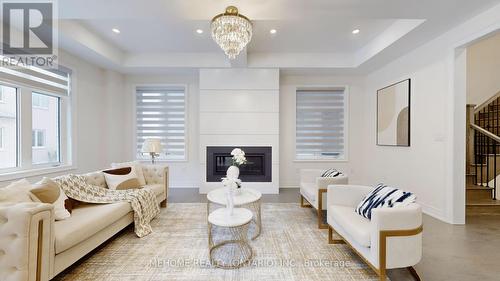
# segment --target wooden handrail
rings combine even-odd
[[[477,113],[488,105],[495,100],[500,97],[500,91],[498,92],[490,98],[484,102],[479,105],[475,106],[474,111],[474,113]]]
[[[499,143],[500,143],[500,137],[481,127],[475,124],[470,124],[471,128],[488,137],[494,140]]]

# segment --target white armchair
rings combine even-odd
[[[381,280],[386,280],[386,270],[394,268],[408,268],[413,275],[419,280],[418,275],[412,267],[420,261],[422,254],[422,213],[420,205],[413,203],[405,207],[393,208],[380,208],[372,210],[372,219],[368,220],[355,212],[355,208],[365,195],[372,191],[373,187],[350,185],[330,185],[327,193],[328,201],[328,214],[329,244],[346,243],[358,253],[379,276]],[[334,239],[334,232],[341,236],[341,239]]]
[[[348,177],[344,175],[336,177],[331,178],[327,177],[321,177],[321,174],[326,170],[318,169],[300,169],[300,193],[301,207],[311,207],[317,210],[318,222],[318,228],[322,229],[326,229],[328,225],[323,223],[322,210],[326,210],[327,203],[324,202],[323,197],[323,193],[326,193],[328,185],[337,184],[348,184]],[[307,205],[305,204],[304,199],[310,204]]]

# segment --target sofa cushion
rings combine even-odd
[[[84,178],[85,177],[88,184],[99,186],[105,188],[107,188],[106,182],[105,180],[104,173],[100,171],[96,172],[94,172],[83,174]]]
[[[106,227],[132,211],[130,203],[126,202],[118,202],[120,203],[104,204],[83,204],[74,209],[73,209],[71,217],[65,220],[55,222],[55,252],[58,254],[66,250],[87,239]]]
[[[117,163],[113,163],[111,164],[112,168],[116,168],[131,167],[135,174],[136,174],[140,185],[142,186],[146,185],[146,181],[144,177],[142,165],[143,164],[139,161],[132,161],[134,162]]]
[[[370,234],[370,220],[367,219],[359,215],[354,211],[352,207],[348,206],[330,205],[328,209],[328,216],[340,226],[358,243],[366,247],[370,247],[371,243]]]
[[[135,184],[137,189],[140,184],[136,174],[134,170],[130,167],[125,167],[123,168],[116,168],[111,170],[107,170],[103,171],[106,181],[106,183],[109,189],[115,190],[128,189],[130,186]]]
[[[165,193],[165,186],[162,184],[153,184],[149,185],[145,185],[143,188],[147,189],[151,189],[155,194],[157,196],[161,195],[161,194]]]
[[[318,192],[318,190],[315,183],[302,183],[300,184],[301,188],[300,188],[302,195],[303,195],[308,199],[309,203],[314,203],[316,200],[316,196]]]

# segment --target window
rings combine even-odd
[[[55,163],[59,162],[59,146],[60,142],[59,133],[59,99],[60,98],[33,92],[32,97],[32,164],[38,164]],[[43,106],[39,106],[36,102],[42,102]]]
[[[299,88],[296,92],[296,160],[342,160],[346,159],[346,145],[345,141],[346,133],[346,126],[347,106],[345,88],[315,88],[305,89]]]
[[[17,94],[18,90],[14,87],[4,85],[0,85],[2,96],[2,101],[0,105],[0,169],[13,168],[17,167],[18,150],[17,143],[18,122],[17,113]]]
[[[160,139],[163,147],[163,152],[160,154],[159,159],[168,160],[186,160],[186,96],[184,87],[138,87],[136,90],[136,150],[138,159],[149,159],[147,155],[143,155],[141,152],[142,145],[145,139],[150,138],[156,138]]]
[[[70,71],[66,69],[52,70],[41,69],[30,66],[26,68],[20,66],[15,68],[0,67],[0,80],[3,103],[0,103],[0,115],[1,141],[2,149],[0,149],[0,181],[6,173],[30,171],[30,175],[36,174],[33,170],[71,164],[71,141],[70,88]],[[27,117],[31,114],[31,118],[19,118],[18,112]],[[11,174],[5,178],[13,177]]]

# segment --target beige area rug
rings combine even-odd
[[[208,252],[206,213],[206,204],[198,203],[174,203],[168,205],[168,209],[162,209],[161,216],[152,222],[154,233],[140,239],[135,236],[132,229],[128,228],[111,241],[58,276],[56,280],[179,280],[187,281],[226,280],[270,281],[287,280],[307,281],[344,280],[379,280],[374,272],[364,263],[345,245],[328,245],[327,240],[328,231],[317,229],[315,214],[309,209],[302,208],[296,203],[268,203],[262,205],[262,214],[263,230],[260,237],[250,242],[254,252],[254,258],[251,264],[239,269],[229,270],[212,268],[209,263]]]

